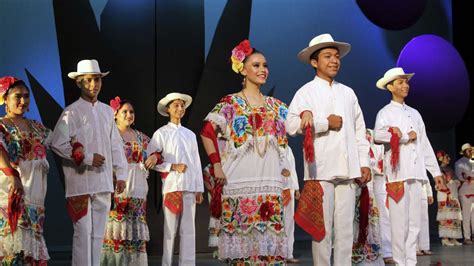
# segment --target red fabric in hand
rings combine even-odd
[[[391,148],[391,153],[390,164],[392,168],[392,171],[397,171],[399,163],[400,150],[399,147],[400,137],[396,134],[394,132],[392,128],[388,128],[390,129],[388,130],[391,134],[390,144]]]

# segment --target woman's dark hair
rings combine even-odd
[[[264,54],[255,48],[251,48],[253,49],[252,53],[251,53],[245,57],[243,61],[242,62],[242,63],[246,64],[245,63],[250,56],[254,54],[262,54],[262,55]]]
[[[117,110],[117,111],[121,109],[125,104],[128,104],[132,106],[133,109],[133,105],[129,100],[123,99],[124,100],[120,100],[120,104],[118,109]]]

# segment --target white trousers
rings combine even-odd
[[[105,228],[111,204],[111,192],[92,194],[89,198],[87,214],[83,217],[73,224],[74,229],[72,255],[72,266],[99,266],[100,262],[100,258],[104,235]]]
[[[333,229],[334,227],[334,265],[351,265],[353,230],[353,224],[355,208],[355,185],[352,179],[347,181],[335,183],[326,181],[319,181],[324,191],[323,200],[324,220],[326,233],[324,239],[319,242],[312,241],[312,247],[313,265],[322,266],[327,266],[331,265],[331,254]]]
[[[464,239],[471,239],[471,233],[474,232],[474,197],[467,198],[465,195],[460,195],[460,200],[462,211],[462,225],[463,229]]]
[[[163,205],[164,219],[163,255],[162,262],[162,266],[171,266],[173,253],[174,241],[178,225],[180,222],[180,228],[179,232],[180,238],[179,265],[195,265],[195,221],[196,197],[194,192],[183,192],[183,207],[181,215],[176,215]]]
[[[390,196],[389,199],[389,207],[391,227],[392,250],[393,258],[399,266],[415,266],[417,261],[416,254],[416,247],[418,236],[420,229],[420,217],[422,185],[420,181],[412,180],[408,180],[404,182],[404,195],[397,204]]]
[[[381,243],[381,252],[384,258],[392,257],[391,240],[391,233],[390,224],[389,211],[386,205],[386,201],[387,195],[386,188],[385,183],[386,185],[385,177],[380,175],[374,175],[374,195],[380,215],[379,225],[380,229]]]
[[[417,250],[430,250],[430,244],[429,223],[428,202],[428,201],[426,197],[425,198],[424,193],[423,192],[421,197],[420,220],[420,232],[418,237],[417,246]]]
[[[288,259],[293,258],[294,233],[295,227],[294,216],[294,212],[295,200],[294,195],[295,191],[292,189],[290,190],[291,194],[291,199],[287,206],[284,207],[285,225],[285,230],[287,237],[287,242],[288,246],[287,257]]]

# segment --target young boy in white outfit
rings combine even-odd
[[[390,150],[386,151],[384,163],[387,182],[388,205],[391,228],[392,254],[397,265],[416,265],[416,245],[420,230],[422,185],[428,181],[426,170],[430,172],[436,181],[439,189],[445,188],[439,167],[432,148],[426,134],[424,122],[421,116],[417,110],[407,105],[404,101],[409,91],[408,81],[414,74],[406,74],[402,68],[397,67],[387,71],[382,78],[377,81],[376,85],[379,89],[391,91],[392,101],[380,110],[376,116],[374,141],[378,143],[383,143],[390,147]]]
[[[172,265],[172,260],[174,241],[178,225],[180,222],[180,240],[179,265],[195,265],[195,205],[201,203],[203,199],[202,192],[204,191],[202,170],[201,165],[196,137],[194,133],[181,125],[181,118],[184,116],[186,108],[191,104],[192,99],[189,95],[178,93],[171,93],[160,100],[157,107],[160,114],[170,118],[170,122],[166,125],[158,129],[154,134],[150,142],[147,150],[150,152],[160,151],[165,161],[156,167],[162,173],[162,184],[164,224],[163,254],[162,265]]]
[[[128,165],[124,154],[122,141],[114,120],[114,113],[110,106],[101,102],[97,99],[102,87],[102,80],[109,72],[102,73],[96,60],[81,60],[77,65],[77,71],[67,75],[74,80],[81,91],[81,95],[79,99],[65,108],[55,127],[52,143],[52,148],[55,153],[62,157],[63,161],[62,165],[65,177],[65,186],[68,212],[73,221],[74,230],[72,254],[72,265],[84,266],[89,265],[98,266],[100,262],[100,257],[105,228],[111,202],[111,192],[113,192],[113,175],[115,174],[117,180],[115,192],[122,193],[126,185]]]

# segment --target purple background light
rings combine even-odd
[[[415,74],[410,82],[410,91],[407,100],[407,104],[419,110],[423,117],[427,128],[434,131],[452,128],[462,119],[468,105],[470,84],[467,69],[461,57],[455,48],[449,42],[438,36],[434,35],[422,35],[414,38],[405,45],[398,58],[397,65],[404,68],[405,72],[414,72]]]
[[[361,10],[370,21],[380,27],[390,30],[400,30],[405,29],[415,24],[424,12],[427,0],[357,0],[356,2]]]

